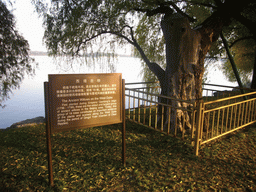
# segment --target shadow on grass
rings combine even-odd
[[[190,144],[190,140],[183,140],[165,135],[142,126],[127,121],[126,132],[126,146],[127,166],[123,168],[122,161],[122,125],[113,125],[76,130],[59,133],[52,135],[52,150],[55,188],[48,187],[48,177],[46,143],[45,126],[30,127],[0,132],[0,168],[0,187],[7,191],[16,191],[23,189],[29,191],[61,191],[65,190],[78,191],[156,191],[171,190],[178,191],[185,191],[193,189],[208,190],[212,185],[217,187],[214,189],[228,190],[235,186],[233,181],[240,183],[238,188],[245,189],[251,182],[255,182],[254,173],[249,170],[255,170],[253,153],[245,157],[236,155],[237,158],[231,157],[230,148],[220,154],[221,146],[225,146],[234,147],[233,144],[213,145],[217,147],[204,147],[200,157],[195,157],[193,148]],[[245,144],[245,148],[251,147],[253,151],[254,144],[254,139],[251,145]],[[245,162],[243,158],[250,158]]]
[[[5,139],[0,141],[1,146],[11,147],[15,148],[26,155],[28,153],[32,151],[37,151],[42,153],[46,153],[45,146],[44,146],[46,142],[45,131],[45,125],[39,125],[35,127],[33,127],[19,128],[7,130],[7,131],[0,132]]]

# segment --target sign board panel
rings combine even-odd
[[[111,73],[109,74],[67,74],[49,75],[49,113],[51,133],[74,129],[119,123],[122,123],[121,103],[122,103],[122,73]]]

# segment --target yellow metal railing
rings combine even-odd
[[[226,98],[219,99],[214,101],[202,102],[202,104],[197,110],[201,112],[200,116],[201,121],[199,126],[197,127],[198,131],[198,135],[196,147],[196,152],[198,155],[199,146],[206,143],[228,134],[256,122],[256,92],[250,92],[252,93],[243,94],[230,97]],[[244,100],[245,96],[248,99]]]
[[[189,129],[193,130],[194,108],[194,102],[177,99],[160,95],[159,94],[151,93],[147,90],[152,89],[152,87],[144,88],[126,88],[126,117],[130,120],[166,134],[171,134],[175,136],[180,136],[184,138]],[[165,102],[161,102],[161,100],[165,100]],[[192,125],[189,128],[188,125]]]
[[[232,88],[233,91],[229,90],[219,91],[215,89],[208,88],[203,90],[208,92],[211,91],[211,94],[204,95],[203,99],[198,102],[177,99],[160,95],[161,90],[159,85],[154,86],[153,82],[148,82],[146,83],[130,83],[126,84],[126,117],[130,120],[160,132],[182,138],[190,138],[192,146],[195,146],[195,152],[197,156],[199,152],[199,146],[235,131],[256,122],[256,92],[250,92],[245,94],[241,94],[232,87],[228,86],[222,86],[225,88]],[[207,84],[209,85],[217,87],[218,85]],[[247,93],[250,89],[246,89]]]
[[[204,101],[211,100],[217,100],[215,99],[230,97],[236,95],[240,95],[242,90],[246,93],[251,91],[251,89],[245,88],[234,87],[230,86],[220,85],[204,83],[203,86],[203,93]]]

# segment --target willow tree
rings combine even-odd
[[[15,27],[15,20],[14,16],[8,8],[6,4],[1,0],[0,1],[0,107],[4,107],[3,102],[10,97],[11,90],[18,88],[23,78],[26,73],[30,75],[34,74],[33,72],[33,68],[31,64],[33,60],[29,55],[29,45],[27,41],[18,32]]]
[[[86,54],[88,48],[94,44],[98,38],[103,38],[108,41],[115,41],[121,44],[128,43],[132,45],[137,51],[147,67],[156,77],[160,82],[162,93],[160,94],[184,100],[192,100],[201,99],[202,95],[202,80],[204,72],[204,60],[212,45],[218,38],[224,26],[228,26],[235,14],[241,14],[242,10],[252,1],[244,0],[244,2],[227,0],[185,0],[181,1],[173,0],[83,0],[52,0],[49,8],[40,0],[34,0],[37,9],[44,19],[45,29],[45,34],[44,38],[50,54],[55,55],[67,54],[73,56]],[[189,5],[202,6],[207,7],[209,15],[202,22],[198,23],[196,27],[192,27],[191,23],[195,22],[197,18],[187,14],[185,9]],[[188,115],[180,113],[179,117],[181,121],[190,122]],[[179,106],[188,107],[184,103],[174,102],[171,101],[171,105],[175,107]],[[103,46],[106,44],[102,43],[98,46]],[[188,122],[186,126],[190,127]]]
[[[243,84],[245,87],[250,88],[249,86],[251,83],[252,74],[255,62],[254,61],[255,59],[256,45],[255,41],[254,41],[251,36],[251,39],[245,39],[237,41],[238,42],[232,45],[230,45],[230,49],[233,53],[233,57]],[[229,60],[228,60],[222,65],[222,69],[224,73],[228,80],[232,82],[236,82],[237,80],[234,73]],[[249,35],[248,38],[250,37]]]
[[[231,25],[224,30],[225,35],[229,42],[228,41],[229,48],[232,54],[242,80],[244,85],[248,85],[251,84],[251,89],[256,89],[256,30],[249,27],[243,23],[237,21],[233,21]],[[224,73],[229,81],[235,82],[236,78],[233,71],[229,60],[227,60],[222,67]],[[246,12],[246,19],[251,20],[254,27],[256,24],[256,1],[255,4],[251,4],[244,12]],[[252,75],[254,76],[254,82],[251,81]],[[248,9],[255,10],[250,12],[249,13]],[[254,25],[253,23],[254,20]]]

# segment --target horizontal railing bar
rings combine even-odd
[[[203,85],[214,86],[219,87],[232,88],[238,88],[236,87],[224,85],[221,85],[215,84],[204,83]]]
[[[159,102],[146,99],[135,96],[133,96],[125,94],[125,96],[131,97],[136,99],[140,99],[140,100],[149,102],[162,105],[168,107],[175,108],[176,109],[180,109],[186,111],[193,112],[193,110],[191,110],[195,107],[192,107],[192,109],[186,109],[182,107],[173,107],[172,105],[161,103]]]
[[[230,88],[241,89],[245,90],[249,90],[250,91],[255,89],[246,88],[244,88],[229,86],[225,85],[211,84],[205,83],[202,85],[214,86],[221,87]]]
[[[138,84],[148,84],[155,83],[159,83],[159,81],[155,81],[157,82],[139,82],[129,83],[125,83],[125,85],[129,85]]]
[[[147,93],[148,95],[156,96],[159,97],[173,100],[181,102],[186,102],[187,103],[194,104],[194,102],[193,101],[185,100],[177,99],[173,97],[170,97],[157,94],[151,93]],[[137,92],[142,93],[146,93],[146,92],[141,91],[137,90],[136,89]],[[129,90],[134,91],[134,90],[129,88],[125,88],[125,90]]]
[[[231,86],[223,85],[215,84],[203,83],[203,85],[214,86],[221,87],[232,88],[243,89],[247,90],[251,90],[253,89],[247,88],[243,88]],[[125,83],[125,85],[140,84],[146,84],[157,83],[161,83],[158,81],[154,81],[156,82],[137,82],[129,83]]]
[[[236,87],[232,86],[223,85],[215,84],[203,83],[203,87],[204,85],[209,86],[213,86],[220,87],[231,88],[240,89],[254,91],[254,90],[256,91],[255,89],[245,88]],[[129,85],[140,84],[146,84],[157,83],[161,83],[158,81],[154,81],[156,82],[139,82],[129,83],[125,83],[125,85]]]
[[[228,91],[226,92],[231,92],[231,93],[235,91],[227,90],[217,90],[213,89],[201,88],[206,91],[210,91],[221,92],[219,93],[223,92]],[[129,88],[130,89],[136,89],[134,90],[139,89],[143,89],[158,88],[162,88],[159,86],[155,86],[157,87],[143,87]]]
[[[136,89],[134,90],[139,89],[144,89],[157,88],[162,88],[159,86],[155,87],[144,87],[132,88],[128,88],[129,89]],[[127,89],[127,88],[126,88],[126,89]]]
[[[155,83],[159,83],[159,81],[154,81],[156,82],[137,82],[129,83],[125,83],[125,85],[129,85],[140,84],[148,84]],[[238,87],[229,86],[214,84],[205,83],[202,85],[216,86],[220,87],[233,88],[240,88]],[[247,89],[249,88],[245,88],[243,89]]]
[[[251,95],[256,94],[256,92],[252,92],[250,93],[242,94],[234,96],[224,98],[212,101],[205,102],[204,104],[206,105],[210,104],[224,101],[233,99],[237,98]]]
[[[215,84],[203,83],[203,87],[205,85],[212,86],[221,87],[230,88],[241,89],[245,90],[254,91],[254,90],[256,91],[255,89],[245,88],[236,87],[232,86],[223,85]],[[129,83],[125,83],[125,85],[129,85],[140,84],[147,84],[156,83],[160,83],[160,81],[156,81],[154,82],[139,82]]]
[[[204,90],[211,91],[222,92],[229,91],[227,92],[232,92],[234,91],[224,90],[217,90],[213,89],[201,88]]]
[[[213,137],[204,141],[201,142],[201,145],[213,140],[217,139],[218,138],[228,134],[235,131],[245,127],[252,124],[256,122],[256,120],[253,121],[243,125],[231,130],[221,134],[215,137]]]
[[[235,91],[229,90],[218,90],[214,89],[202,88],[203,91],[209,91],[216,92],[218,93],[216,94],[221,93],[219,94],[227,92],[230,93],[235,93]],[[130,89],[135,89],[133,90],[142,89],[148,89],[161,88],[161,86],[158,86],[154,87],[143,87],[129,88]],[[212,97],[214,97],[213,95]]]
[[[256,98],[252,98],[254,99],[250,99],[243,101],[238,102],[231,104],[227,105],[216,108],[211,109],[207,110],[204,111],[204,113],[210,112],[216,110],[218,110],[233,106],[238,105],[244,103],[250,102],[251,101],[256,100]]]
[[[153,87],[151,86],[149,87],[143,87],[131,88],[128,89],[144,89],[157,88],[161,88],[161,86],[157,86]],[[206,90],[213,91],[222,92],[224,91],[222,90],[218,90],[203,88],[201,89]],[[225,91],[230,91],[228,90],[224,90]],[[232,92],[231,90],[230,92]]]

